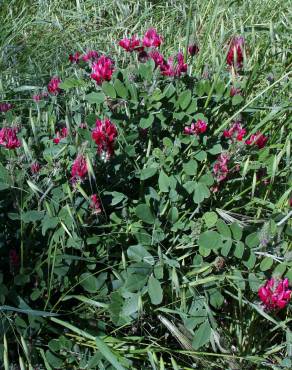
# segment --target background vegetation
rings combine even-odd
[[[195,369],[283,369],[291,367],[292,335],[289,329],[291,306],[281,312],[266,312],[259,303],[256,290],[271,276],[292,278],[291,245],[291,82],[291,10],[287,1],[113,1],[0,1],[0,101],[14,104],[13,111],[1,116],[1,126],[16,123],[26,144],[12,154],[2,148],[0,154],[0,278],[1,326],[0,363],[2,368],[79,369]],[[144,69],[117,44],[122,37],[133,34],[143,35],[149,27],[155,27],[164,39],[161,51],[168,56],[195,42],[200,48],[198,55],[188,59],[190,77],[174,82],[160,79],[151,66]],[[233,165],[241,167],[217,193],[213,193],[210,174],[218,153],[233,146],[222,139],[222,132],[236,119],[242,119],[249,135],[260,131],[269,138],[265,149],[238,150]],[[87,81],[82,69],[69,64],[68,55],[76,51],[85,52],[91,48],[111,56],[122,71],[114,75],[113,83],[99,87]],[[100,116],[108,116],[117,124],[119,132],[114,161],[106,164],[96,159],[96,149],[88,134],[77,127],[83,119],[91,129]],[[228,42],[235,35],[243,35],[246,41],[246,55],[243,73],[236,75],[225,64]],[[89,141],[84,151],[91,165],[87,182],[74,190],[70,183],[71,166],[84,141]],[[210,128],[210,139],[192,145],[181,133],[185,125],[198,118],[206,119]],[[62,96],[36,105],[31,97],[42,90],[55,74],[64,81]],[[56,128],[67,126],[71,134],[66,142],[56,149],[52,142]],[[90,195],[97,192],[104,203],[101,216],[90,213]],[[150,116],[161,125],[150,139],[137,130],[151,127]],[[30,173],[30,165],[35,159],[43,165],[39,176]],[[233,99],[229,93],[231,85],[241,89],[240,98]],[[161,109],[171,111],[166,121],[155,115]],[[18,253],[19,261],[11,260],[11,249]],[[176,122],[175,129],[166,127],[168,122]],[[173,93],[168,93],[170,84],[175,87]]]

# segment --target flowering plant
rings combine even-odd
[[[288,252],[287,239],[291,231],[279,209],[266,207],[259,224],[251,215],[251,202],[271,196],[267,186],[275,178],[275,166],[286,174],[287,150],[281,149],[281,155],[267,145],[273,136],[275,127],[263,132],[255,125],[255,113],[245,109],[243,101],[245,85],[238,75],[240,89],[230,85],[234,72],[244,73],[244,38],[234,38],[230,42],[224,71],[217,76],[203,74],[196,76],[190,73],[190,64],[200,52],[199,45],[190,45],[186,54],[179,50],[167,58],[159,48],[163,46],[163,37],[152,27],[141,38],[135,35],[116,41],[128,62],[125,67],[111,56],[91,49],[84,54],[74,51],[69,57],[68,68],[63,75],[51,77],[46,88],[30,98],[29,114],[20,107],[0,104],[1,123],[0,138],[1,177],[0,190],[4,195],[0,204],[3,213],[7,214],[1,227],[4,250],[0,268],[5,270],[0,298],[2,304],[33,307],[49,316],[70,311],[71,321],[88,318],[79,302],[101,308],[95,315],[104,320],[104,326],[90,329],[98,339],[100,329],[106,336],[113,326],[125,328],[124,337],[129,336],[131,328],[146,311],[152,321],[156,309],[177,316],[191,339],[190,349],[198,350],[204,346],[225,352],[220,342],[232,346],[235,341],[238,358],[248,353],[255,314],[266,324],[267,314],[282,315],[289,308],[291,273],[291,262],[281,262]],[[229,314],[242,319],[243,305],[250,320],[237,337],[238,329],[229,325]],[[45,321],[35,321],[29,334],[36,336]],[[278,185],[286,204],[289,195],[284,181]],[[25,304],[17,298],[21,290],[25,291]],[[273,272],[277,277],[260,287]],[[277,330],[288,327],[282,321]],[[132,367],[135,361],[129,360],[126,366]],[[57,330],[52,332],[53,340],[57,337]],[[62,325],[62,321],[54,318],[56,324]],[[50,351],[56,342],[49,342]],[[243,293],[250,299],[244,302]],[[270,161],[273,154],[277,161]]]

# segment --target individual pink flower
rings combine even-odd
[[[292,206],[292,196],[289,201],[289,204],[291,208]]]
[[[105,154],[107,159],[108,158],[113,155],[114,151],[114,148],[115,140],[117,136],[117,131],[116,127],[110,120],[106,118],[105,120],[97,120],[96,122],[96,126],[93,130],[92,133],[92,137],[96,144],[98,148],[98,152],[101,156],[101,154]]]
[[[179,51],[176,57],[170,57],[167,62],[160,65],[160,68],[162,75],[176,77],[180,77],[181,74],[187,72],[187,65],[188,64],[184,63],[184,58],[182,53],[180,52]]]
[[[139,38],[135,35],[134,35],[130,38],[125,38],[119,41],[119,46],[120,46],[128,52],[138,51],[142,51],[143,50],[143,46],[141,46],[141,42]]]
[[[272,278],[266,282],[265,285],[261,286],[258,291],[258,295],[263,304],[264,308],[268,310],[277,310],[285,308],[289,303],[291,296],[292,291],[289,289],[289,282],[287,278],[283,279],[276,279]]]
[[[244,54],[244,48],[245,42],[244,38],[241,36],[239,37],[233,37],[229,45],[229,48],[226,59],[227,64],[236,68],[241,68],[243,64]]]
[[[37,103],[40,101],[41,101],[41,95],[39,94],[35,94],[37,95],[33,95],[32,99]]]
[[[80,54],[78,51],[73,54],[70,54],[68,58],[71,63],[79,63],[80,58]]]
[[[251,135],[250,138],[245,141],[246,144],[249,145],[258,145],[256,146],[260,149],[264,148],[268,140],[268,137],[264,136],[261,132],[258,132],[258,133]]]
[[[39,163],[37,162],[33,162],[30,167],[31,172],[32,174],[36,174],[40,171],[41,167]]]
[[[195,44],[190,44],[188,48],[188,53],[192,56],[194,56],[198,54],[199,50],[199,49],[198,45],[194,43]]]
[[[15,127],[3,127],[0,131],[0,144],[8,149],[15,149],[21,146],[21,142],[18,138],[17,135],[18,129]]]
[[[71,173],[71,179],[75,181],[79,179],[83,179],[87,174],[88,171],[86,159],[83,155],[79,154],[78,155],[74,161],[72,166]]]
[[[57,95],[61,90],[59,87],[60,82],[61,84],[61,79],[58,77],[52,77],[49,83],[48,84],[48,89],[49,93],[53,95]]]
[[[62,129],[56,132],[56,136],[53,140],[53,141],[55,144],[59,144],[60,141],[68,136],[68,131],[67,127],[63,127]]]
[[[166,62],[162,54],[157,50],[152,50],[149,54],[150,58],[153,59],[154,62],[156,67],[160,66],[166,63]]]
[[[106,55],[102,55],[97,61],[92,63],[92,69],[91,78],[95,80],[99,85],[104,81],[110,81],[114,70],[114,63],[110,58],[105,56]]]
[[[97,194],[93,194],[91,197],[91,199],[90,206],[89,206],[92,210],[94,214],[98,214],[101,213],[101,203],[99,198]]]
[[[40,102],[43,98],[48,96],[48,93],[47,92],[43,92],[39,94],[37,94],[32,96],[32,98],[36,103]]]
[[[146,47],[158,47],[161,45],[162,41],[162,37],[157,33],[156,29],[152,28],[151,28],[147,30],[143,38],[143,46]]]
[[[5,103],[0,103],[0,112],[5,113],[13,108],[13,105],[9,103],[3,102]]]
[[[82,60],[85,62],[97,60],[99,58],[99,54],[98,52],[94,50],[91,50],[89,51],[85,54],[82,56]]]
[[[246,130],[242,128],[241,123],[238,121],[236,121],[229,130],[224,130],[223,135],[226,138],[230,138],[233,140],[242,141],[245,134],[246,134]]]
[[[228,154],[229,153],[221,153],[217,159],[214,165],[213,170],[217,182],[221,182],[221,181],[225,180],[229,172],[228,165],[229,160],[230,158]]]
[[[84,129],[88,128],[87,127],[87,123],[83,122],[81,122],[79,126],[79,128]]]
[[[184,129],[184,133],[190,135],[198,135],[204,133],[207,129],[207,124],[206,122],[202,120],[198,120],[196,123],[192,123],[190,127],[185,127]]]
[[[241,95],[241,90],[232,86],[230,90],[230,97],[232,97],[237,95]]]

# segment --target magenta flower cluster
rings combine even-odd
[[[13,105],[10,103],[2,102],[4,103],[0,103],[0,112],[5,113],[13,108]]]
[[[8,149],[15,149],[21,146],[21,142],[17,136],[18,130],[16,127],[3,127],[0,131],[0,145],[1,145]]]
[[[272,278],[267,281],[264,285],[259,288],[258,293],[260,299],[265,309],[270,310],[279,310],[285,308],[289,303],[291,296],[292,291],[289,288],[289,282],[287,278],[283,279],[278,279]]]
[[[244,37],[241,36],[237,37],[233,37],[230,42],[228,51],[226,59],[227,64],[231,67],[237,68],[241,68],[243,66],[244,56],[244,50],[245,42]]]
[[[114,146],[115,140],[118,134],[116,126],[107,118],[104,120],[98,120],[96,121],[96,125],[92,132],[92,138],[95,142],[97,146],[97,150],[100,156],[104,155],[106,159],[109,159],[113,154],[114,150]]]
[[[71,171],[71,178],[73,182],[75,182],[80,179],[82,179],[87,175],[88,169],[86,159],[83,155],[80,154],[79,153],[73,163]]]
[[[242,141],[245,134],[246,134],[246,130],[242,128],[241,122],[237,121],[232,125],[232,127],[227,130],[224,130],[223,135],[225,138],[229,138],[233,140],[240,141]]]
[[[162,54],[156,49],[162,44],[163,40],[162,36],[157,33],[156,29],[150,27],[146,32],[142,39],[140,39],[135,35],[131,36],[131,38],[125,38],[119,41],[119,45],[128,52],[132,52],[134,51],[138,52],[138,59],[141,61],[145,61],[151,58],[154,62],[156,67],[160,69],[162,75],[167,76],[176,77],[180,77],[182,73],[187,73],[187,64],[185,63],[183,54],[180,52],[166,60]],[[192,48],[192,52],[194,52]]]
[[[206,122],[202,120],[198,120],[196,123],[192,123],[189,127],[185,127],[184,129],[184,133],[188,135],[196,135],[203,134],[207,129],[207,124]]]
[[[48,84],[48,92],[53,95],[57,95],[61,90],[59,86],[61,82],[60,78],[56,76],[54,77],[52,77],[52,78]]]
[[[59,144],[60,141],[68,136],[68,131],[67,127],[63,127],[63,128],[57,131],[56,134],[55,139],[54,137],[53,141],[55,144]]]

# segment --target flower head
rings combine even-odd
[[[61,90],[59,87],[60,82],[61,84],[61,79],[58,77],[52,77],[49,83],[48,84],[48,89],[49,93],[53,95],[57,95]]]
[[[71,63],[79,63],[80,58],[80,54],[78,51],[73,54],[70,54],[68,58]]]
[[[97,194],[93,194],[91,197],[91,199],[90,206],[89,206],[92,210],[94,214],[98,214],[101,213],[101,203],[99,198]]]
[[[99,85],[104,81],[110,81],[114,70],[114,63],[111,58],[104,56],[106,55],[102,55],[97,61],[93,62],[92,67],[92,69],[91,78],[95,80]]]
[[[42,99],[43,98],[48,96],[47,92],[43,92],[39,94],[37,94],[32,96],[32,99],[37,103],[41,101]]]
[[[84,129],[88,128],[87,127],[87,123],[86,122],[82,122],[79,124],[79,128]]]
[[[229,45],[229,48],[226,59],[227,64],[236,68],[241,68],[243,64],[244,54],[243,52],[244,48],[245,42],[244,38],[242,36],[238,37],[233,37]]]
[[[226,138],[230,138],[233,140],[242,141],[243,138],[246,133],[246,130],[242,128],[242,127],[239,121],[236,121],[229,130],[224,130],[223,135]]]
[[[246,144],[249,145],[258,145],[256,146],[260,149],[264,148],[268,140],[268,137],[264,136],[261,132],[258,132],[258,133],[251,135],[250,138],[245,141]]]
[[[143,38],[143,46],[146,47],[158,47],[161,45],[162,41],[162,37],[157,33],[156,29],[152,28],[151,28],[147,30]]]
[[[92,137],[96,144],[98,148],[98,152],[101,156],[101,154],[105,154],[107,159],[108,158],[114,153],[114,146],[115,140],[117,136],[117,131],[116,127],[110,120],[106,118],[105,120],[97,120],[96,122],[96,126],[93,130],[92,133]]]
[[[36,174],[40,171],[41,167],[39,163],[37,162],[33,162],[31,165],[30,169],[32,174]]]
[[[21,146],[21,142],[18,138],[17,135],[18,129],[15,127],[5,127],[0,130],[0,144],[8,149],[15,149]]]
[[[89,50],[87,53],[82,56],[82,60],[85,62],[97,60],[99,57],[99,53],[97,51],[93,50]]]
[[[167,62],[160,64],[160,68],[162,75],[176,77],[180,77],[181,74],[187,72],[187,65],[184,61],[183,53],[179,52],[178,53],[175,57],[170,57]]]
[[[134,35],[130,38],[125,38],[119,41],[119,46],[120,46],[128,52],[136,51],[140,51],[143,50],[143,46],[141,46],[141,42],[139,38],[135,35]]]
[[[162,54],[157,50],[152,50],[149,54],[150,58],[153,59],[154,62],[156,67],[160,66],[166,63],[166,62]]]
[[[229,160],[230,158],[228,154],[229,153],[221,153],[217,159],[214,165],[213,170],[217,182],[221,182],[221,181],[225,180],[229,172],[228,165]]]
[[[0,112],[1,112],[5,113],[13,108],[13,105],[9,103],[3,102],[5,103],[0,103]]]
[[[83,155],[79,154],[78,155],[74,161],[72,166],[71,173],[71,177],[73,181],[75,181],[79,179],[83,179],[87,174],[88,171],[86,159]]]
[[[206,122],[202,120],[198,120],[196,123],[192,123],[190,127],[185,127],[184,129],[184,133],[188,135],[198,135],[204,133],[207,129],[207,124]]]
[[[197,53],[198,55],[199,49],[198,45],[194,43],[195,44],[190,44],[188,48],[188,52],[191,56],[195,56]]]
[[[264,285],[259,288],[258,293],[260,299],[267,310],[274,310],[281,309],[285,308],[288,304],[291,297],[292,291],[288,289],[289,287],[289,282],[287,278],[283,279],[276,279],[272,278],[267,281]]]
[[[232,86],[230,90],[230,97],[232,97],[237,95],[241,95],[241,90]]]
[[[56,136],[53,140],[53,141],[55,144],[59,144],[60,141],[68,136],[68,131],[67,127],[63,127],[62,129],[56,132]]]

